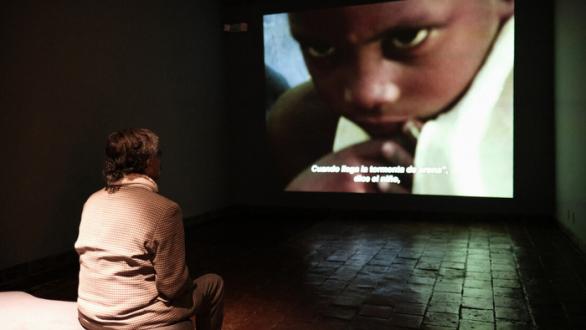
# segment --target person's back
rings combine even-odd
[[[191,281],[185,261],[185,248],[182,212],[178,204],[158,194],[157,180],[160,174],[160,153],[158,136],[148,129],[128,129],[110,134],[107,141],[104,174],[106,187],[92,194],[84,206],[75,248],[79,255],[80,266],[78,294],[78,314],[81,325],[87,329],[184,329],[193,328],[192,317],[197,316],[196,323],[199,330],[221,328],[223,316],[223,280],[216,274],[206,274]]]
[[[184,290],[187,306],[167,305],[159,296],[156,279],[157,272],[151,258],[161,254],[159,242],[172,237],[173,253],[168,253],[174,260],[167,260],[159,266],[166,267],[173,265],[177,268],[183,265],[182,269],[159,269],[170,274],[166,281],[173,284],[168,288],[162,288],[170,297],[174,297],[182,287],[174,283],[185,283],[189,285],[187,269],[184,265],[184,244],[180,209],[177,204],[155,192],[156,186],[145,177],[135,176],[133,180],[128,180],[115,192],[109,192],[103,189],[93,194],[87,201],[83,211],[79,234],[75,247],[80,256],[80,278],[78,303],[81,321],[95,320],[106,326],[140,325],[145,326],[174,323],[186,318],[192,313],[190,300],[191,294],[188,290]]]

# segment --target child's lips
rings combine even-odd
[[[412,117],[404,115],[390,115],[376,115],[360,116],[355,118],[351,118],[355,123],[361,127],[371,135],[374,136],[387,136],[394,135],[400,133],[403,129],[404,124],[412,118]]]
[[[373,122],[367,121],[365,122],[357,121],[357,124],[360,126],[372,136],[385,136],[392,135],[396,134],[400,132],[403,124],[404,123],[399,121],[387,122]]]
[[[354,121],[358,123],[370,126],[377,126],[394,125],[399,123],[403,123],[407,121],[412,117],[404,115],[370,115],[368,116],[358,116],[354,118]]]

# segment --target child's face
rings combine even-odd
[[[318,92],[331,109],[353,120],[373,135],[387,135],[396,133],[400,124],[410,118],[424,119],[435,115],[446,109],[462,95],[481,65],[504,18],[510,16],[512,9],[511,0],[408,0],[401,1],[292,14],[290,18],[292,35],[300,42],[307,66]],[[503,10],[504,3],[509,3],[509,10]]]

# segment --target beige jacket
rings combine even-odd
[[[80,262],[78,297],[78,307],[80,323],[86,328],[143,329],[168,325],[187,318],[193,313],[193,305],[191,295],[191,283],[185,263],[185,252],[184,233],[181,209],[176,203],[158,194],[157,184],[145,175],[130,175],[117,182],[122,187],[112,194],[103,189],[93,194],[84,205],[78,236],[75,246]]]

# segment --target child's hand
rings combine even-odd
[[[291,191],[349,192],[379,192],[410,193],[412,183],[412,175],[406,174],[393,174],[400,178],[400,184],[390,183],[355,182],[354,177],[361,174],[365,176],[386,175],[379,173],[357,173],[353,174],[343,173],[312,173],[310,167],[295,177],[285,189]],[[406,168],[413,163],[413,157],[405,148],[395,141],[389,140],[377,139],[354,145],[336,152],[327,155],[318,160],[315,164],[321,166],[337,165],[358,166],[402,166]]]

